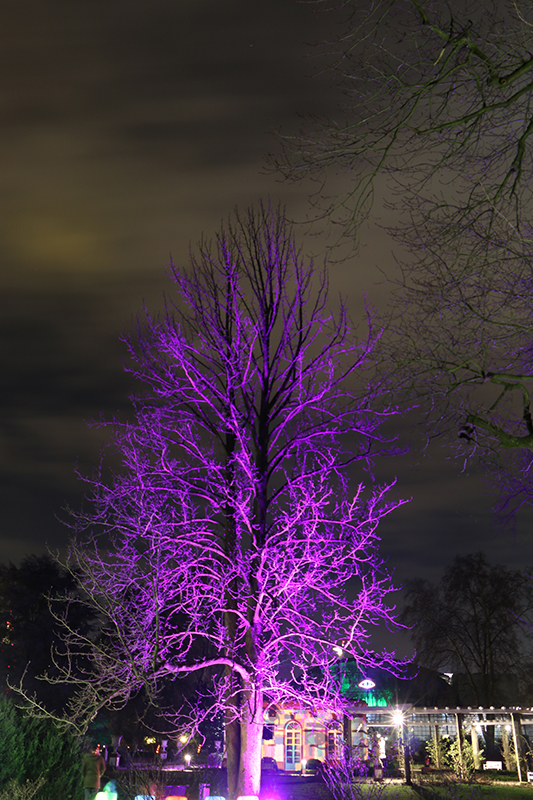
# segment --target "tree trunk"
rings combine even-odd
[[[263,725],[263,711],[262,692],[251,682],[243,691],[243,698],[242,719],[240,727],[240,750],[239,771],[236,794],[229,793],[230,800],[234,800],[239,796],[246,795],[259,796],[261,780],[261,756]]]
[[[231,666],[227,666],[224,671],[229,683],[226,694],[225,733],[226,757],[229,799],[236,797],[241,749],[240,710],[240,703],[241,699],[238,684],[240,680],[234,672]],[[236,617],[237,605],[235,599],[238,593],[238,586],[235,580],[226,589],[225,599],[226,609],[224,620],[229,645],[225,655],[231,658],[235,657],[234,651],[236,636]],[[233,506],[228,502],[225,513],[224,549],[229,558],[236,558],[236,525]],[[234,483],[235,478],[232,458],[235,448],[235,435],[229,431],[226,435],[225,447],[226,453],[225,471],[229,497],[235,496]],[[232,339],[228,328],[228,340]]]

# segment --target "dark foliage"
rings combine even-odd
[[[50,556],[32,556],[23,559],[19,568],[12,564],[0,566],[0,682],[8,693],[23,680],[26,691],[37,696],[38,700],[55,713],[62,712],[71,691],[64,685],[53,685],[37,678],[45,674],[53,678],[58,676],[58,670],[52,654],[60,644],[60,631],[62,627],[55,616],[69,610],[68,617],[80,631],[86,631],[94,620],[94,615],[77,604],[71,605],[70,601],[78,592],[76,580]]]
[[[67,731],[59,731],[51,720],[37,719],[26,716],[6,698],[0,698],[0,786],[4,786],[12,780],[21,785],[28,781],[33,782],[42,777],[45,781],[36,796],[36,800],[52,800],[52,798],[74,798],[81,795],[80,764],[81,755],[80,742]]]

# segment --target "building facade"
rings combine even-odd
[[[352,744],[362,759],[366,759],[368,755],[366,716],[355,716],[349,720],[331,711],[316,713],[303,709],[279,709],[272,706],[266,710],[264,715],[265,729],[262,752],[263,757],[273,758],[280,770],[297,773],[302,772],[310,759],[317,759],[322,762],[333,760],[340,756],[344,742],[349,738]]]

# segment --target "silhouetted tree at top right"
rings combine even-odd
[[[340,233],[357,242],[364,220],[379,228],[374,239],[389,234],[396,264],[387,274],[393,297],[384,315],[387,331],[374,355],[388,379],[394,402],[411,406],[415,397],[426,422],[428,438],[447,434],[461,463],[480,464],[495,489],[495,511],[510,519],[523,504],[533,504],[533,378],[531,306],[533,245],[531,168],[533,161],[533,20],[530,3],[469,0],[315,0],[318,8],[331,6],[347,16],[336,41],[324,46],[324,57],[343,93],[343,104],[332,119],[311,119],[300,136],[286,136],[283,155],[274,158],[275,166],[292,180],[312,176],[318,219],[330,219]]]

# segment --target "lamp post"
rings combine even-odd
[[[412,785],[410,765],[410,757],[408,737],[405,728],[405,720],[403,712],[398,708],[393,715],[393,721],[398,730],[400,747],[403,753],[405,784],[409,786]]]

